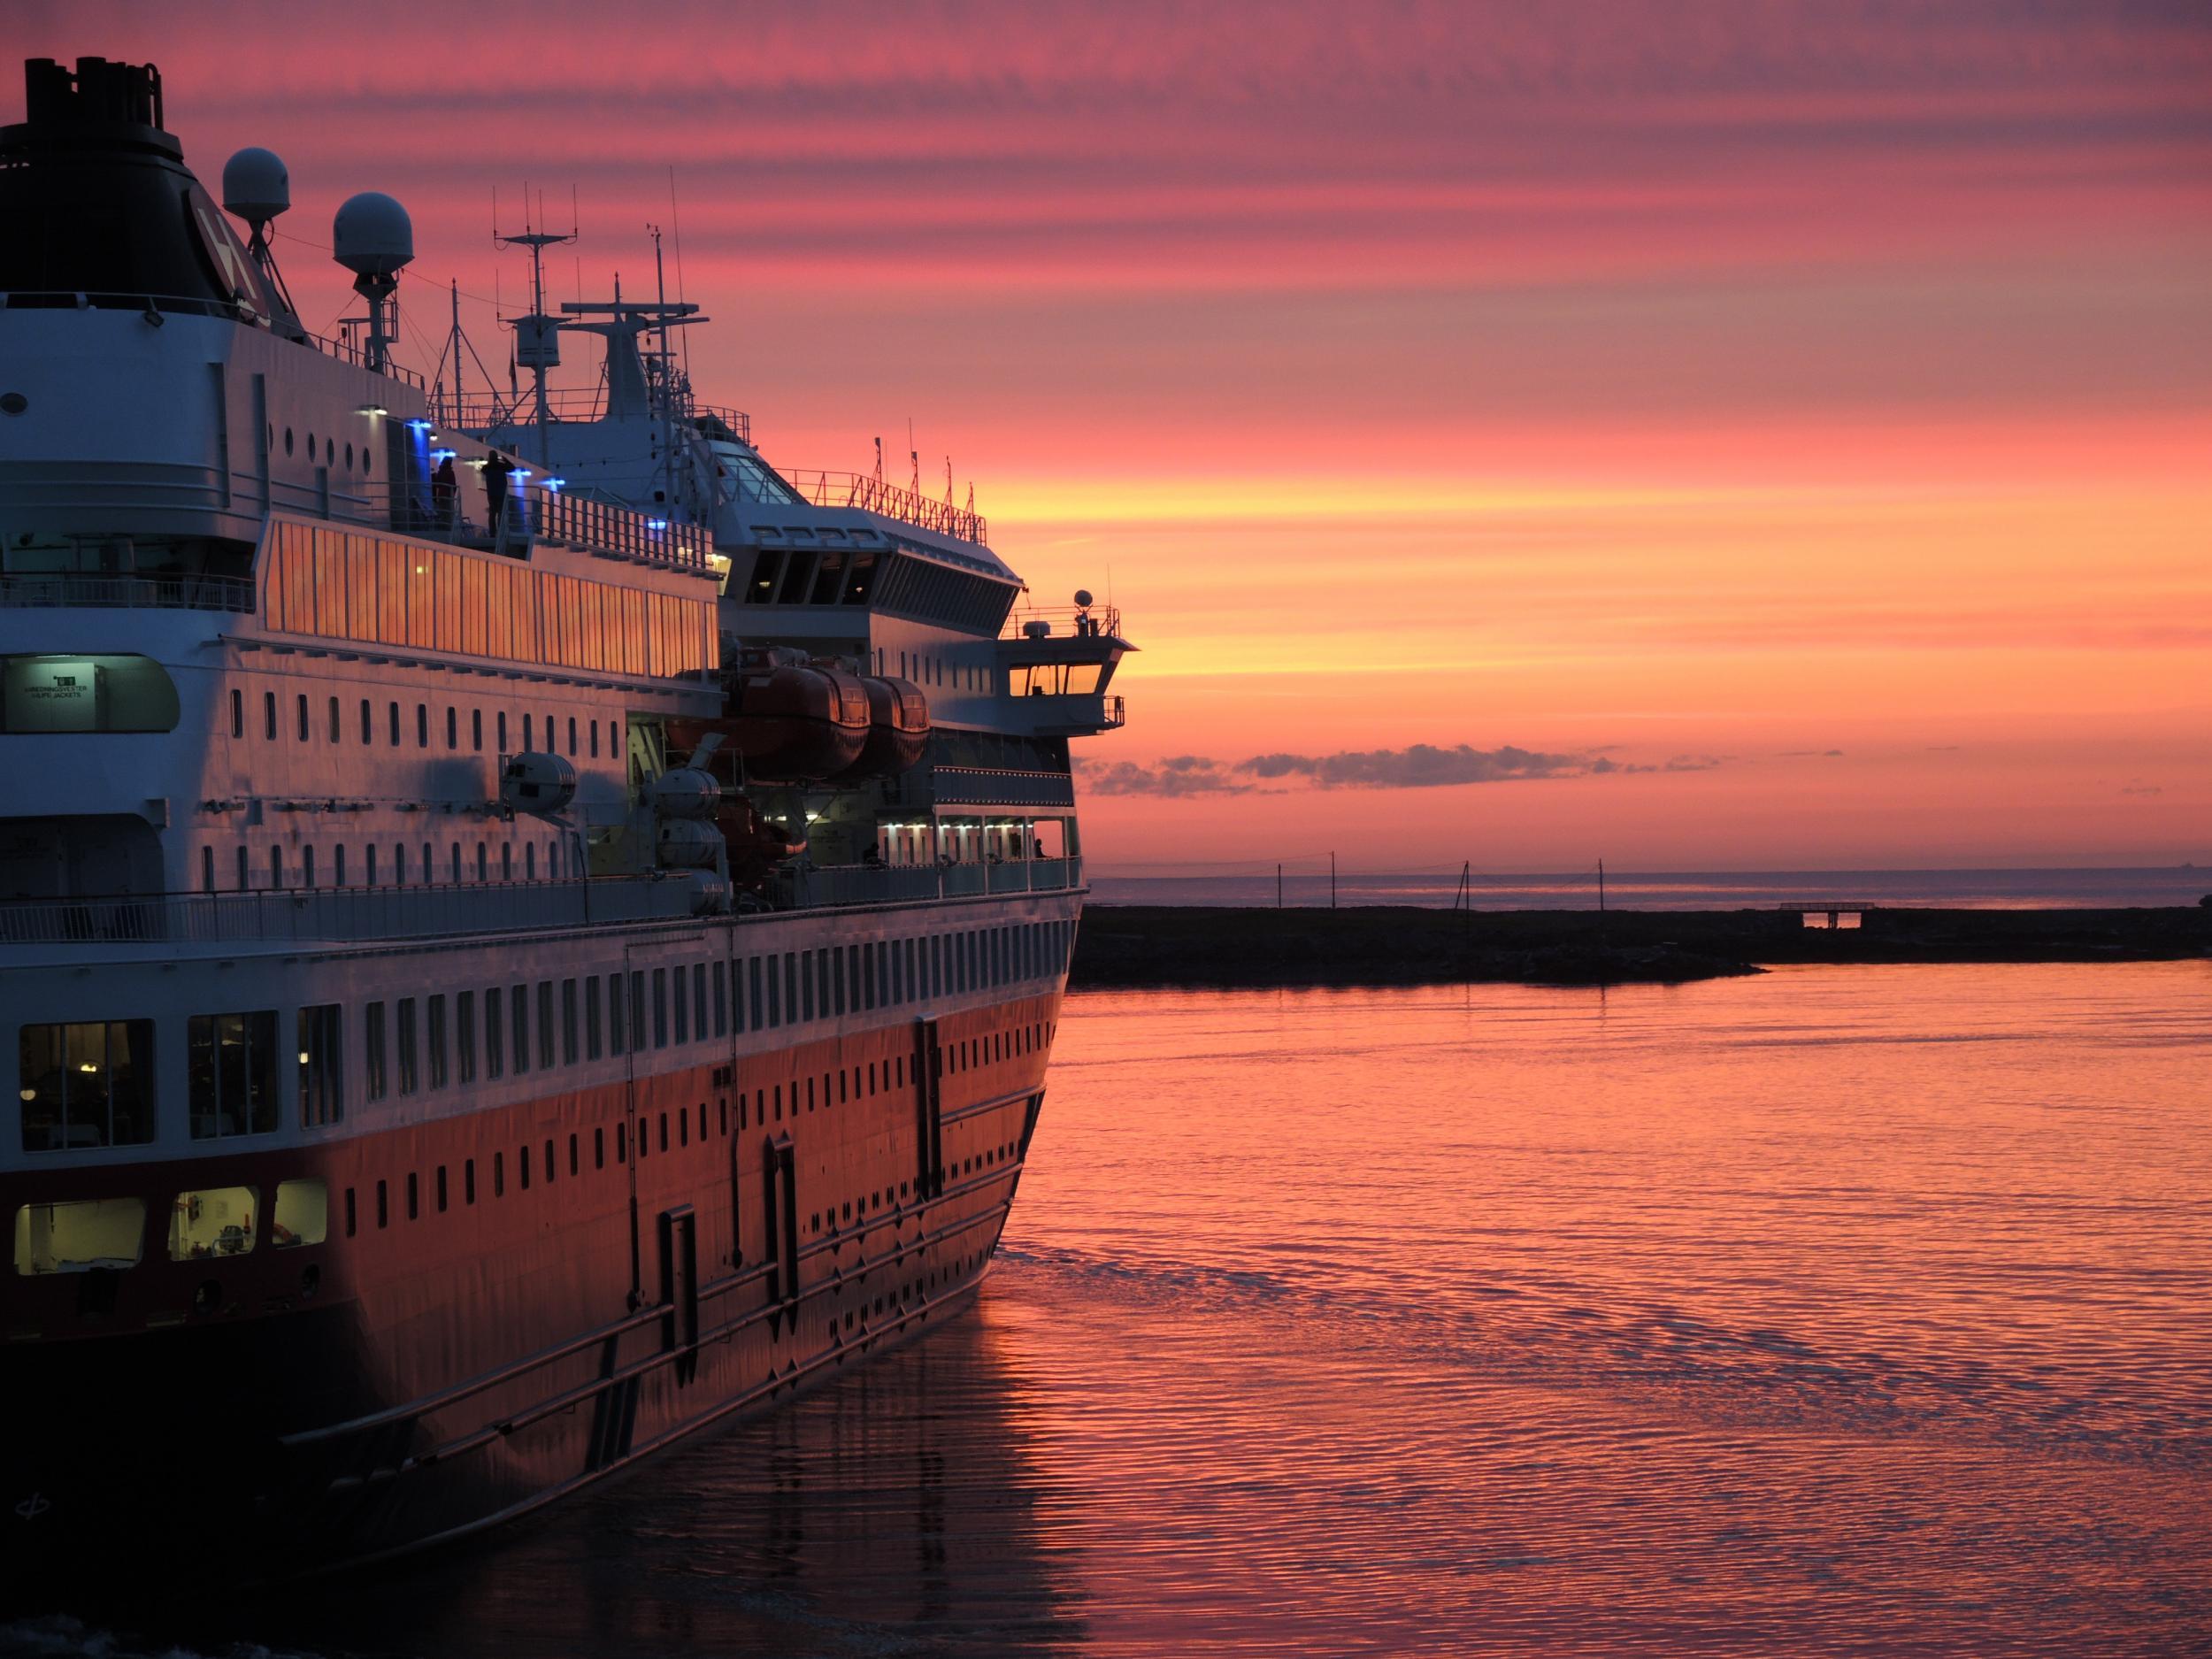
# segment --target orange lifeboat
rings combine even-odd
[[[843,777],[849,780],[897,775],[915,766],[926,751],[931,729],[926,697],[919,687],[902,678],[865,675],[863,679],[868,699],[871,725],[861,755]]]
[[[746,778],[772,782],[825,781],[850,769],[866,749],[872,729],[869,691],[859,677],[833,666],[808,662],[796,651],[773,650],[748,654],[726,678],[726,712],[716,719],[669,721],[666,732],[672,746],[682,751],[695,748],[710,732],[723,735],[723,754],[741,759]]]

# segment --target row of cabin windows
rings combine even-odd
[[[150,1143],[155,1137],[153,1022],[149,1019],[26,1025],[19,1030],[19,1095],[21,1145],[26,1151],[48,1151]],[[335,1122],[342,1116],[339,1096],[337,1007],[299,1009],[292,1050],[279,1043],[279,1015],[273,1010],[196,1014],[187,1018],[187,1110],[191,1137],[196,1141],[273,1133],[279,1125],[280,1068],[287,1053],[296,1053],[303,1121],[311,1124]]]
[[[634,1142],[627,1122],[613,1125],[612,1152],[617,1167],[653,1156],[687,1149],[695,1141],[703,1148],[749,1126],[747,1094],[737,1090],[734,1123],[726,1097],[718,1103],[711,1138],[707,1104],[639,1117]],[[914,1069],[904,1056],[820,1075],[818,1105],[826,1110],[833,1104],[832,1078],[838,1103],[912,1085]],[[755,1088],[752,1094],[750,1124],[754,1127],[784,1120],[787,1089],[790,1116],[800,1115],[803,1087],[806,1112],[818,1107],[815,1078]],[[524,1141],[517,1146],[514,1167],[518,1190],[531,1191],[534,1176],[540,1187],[553,1185],[560,1173],[559,1136],[549,1136],[537,1145]],[[1041,1021],[972,1040],[964,1045],[972,1055],[988,1048],[1001,1054],[1034,1052],[1049,1041],[1052,1028]],[[965,1177],[997,1167],[1015,1156],[1017,1143],[1008,1142],[949,1166],[949,1176]],[[370,1190],[373,1225],[387,1229],[395,1217],[390,1183],[380,1177]],[[411,1171],[403,1179],[404,1217],[411,1222],[424,1214],[419,1173]],[[459,1200],[465,1206],[478,1202],[478,1160],[471,1156],[460,1164]],[[436,1213],[447,1212],[454,1195],[447,1165],[433,1170],[431,1189]],[[490,1196],[503,1198],[508,1190],[508,1163],[503,1148],[488,1159]],[[565,1171],[571,1179],[583,1174],[582,1132],[574,1130],[565,1134]],[[878,1210],[894,1201],[887,1187],[842,1206],[845,1222],[868,1214],[872,1199]],[[607,1169],[610,1138],[604,1125],[592,1128],[590,1167],[595,1173]],[[344,1233],[355,1237],[362,1220],[356,1188],[343,1194]],[[900,1202],[909,1197],[911,1183],[902,1180],[896,1192]],[[821,1232],[826,1211],[811,1217],[811,1231]],[[840,1225],[835,1209],[826,1212],[832,1231]]]
[[[1055,921],[617,972],[453,993],[449,1017],[446,994],[368,1002],[363,1010],[365,1097],[371,1102],[475,1081],[479,1074],[490,1079],[706,1041],[1007,984],[1060,972],[1073,924]]]
[[[19,1276],[128,1269],[144,1258],[149,1204],[142,1197],[128,1197],[25,1204],[15,1212],[13,1263]],[[170,1204],[166,1230],[166,1254],[172,1262],[198,1261],[249,1255],[261,1240],[259,1189],[250,1185],[178,1192]],[[328,1227],[327,1188],[321,1179],[304,1179],[278,1182],[265,1242],[274,1249],[324,1243]]]
[[[335,466],[340,451],[334,440],[326,436],[322,441],[322,465]],[[365,443],[358,449],[358,470],[365,478],[372,472],[370,446]],[[295,429],[287,426],[282,434],[283,452],[288,458],[295,454]],[[317,460],[317,437],[311,431],[305,434],[305,457],[311,464]],[[343,449],[345,468],[350,472],[356,467],[356,447],[349,441]],[[277,442],[276,427],[271,422],[267,426],[267,441],[273,447]]]
[[[916,1292],[931,1293],[938,1287],[941,1273],[933,1271],[873,1299],[872,1314],[879,1317],[889,1313],[902,1313],[910,1297]],[[857,1309],[832,1313],[826,1325],[826,1340],[833,1345],[839,1343],[842,1334],[856,1330],[856,1316],[869,1317],[872,1306],[864,1300]],[[981,1264],[987,1252],[961,1256],[946,1265],[941,1275],[948,1287]]]
[[[298,888],[394,886],[527,881],[581,874],[580,858],[554,837],[540,844],[502,841],[495,855],[490,843],[479,840],[471,850],[459,841],[450,842],[444,869],[440,869],[434,843],[420,842],[418,863],[407,842],[393,842],[387,856],[377,842],[361,843],[358,869],[350,864],[348,843],[334,843],[326,863],[319,858],[316,843],[303,843],[288,859],[283,845],[270,845],[265,866],[257,861],[247,844],[236,845],[229,875],[236,890]],[[200,878],[203,892],[216,892],[220,877],[215,847],[202,846]]]
[[[810,1233],[818,1234],[823,1232],[826,1224],[833,1234],[843,1225],[865,1221],[872,1210],[879,1213],[884,1208],[904,1202],[910,1195],[910,1181],[902,1180],[895,1192],[888,1187],[842,1203],[841,1217],[838,1207],[810,1215]],[[947,1179],[956,1179],[989,1171],[1013,1160],[1018,1146],[1010,1141],[946,1167]]]
[[[941,688],[949,685],[956,688],[977,691],[992,690],[992,669],[948,663],[942,658],[902,651],[898,658],[898,672],[901,678],[910,679],[925,687]],[[887,672],[887,661],[884,648],[878,648],[878,672]]]
[[[415,703],[411,721],[403,718],[401,702],[387,700],[382,725],[388,747],[403,747],[403,734],[411,725],[415,747],[427,750],[433,744],[433,710],[428,703]],[[547,750],[559,753],[564,735],[564,718],[549,712],[541,717],[527,711],[520,715],[520,752],[536,751],[541,733]],[[599,721],[565,717],[565,753],[572,757],[601,757],[603,739]],[[315,741],[319,724],[310,695],[295,694],[292,726],[297,741]],[[261,736],[267,741],[278,741],[282,725],[280,695],[273,690],[262,693]],[[333,695],[326,699],[320,727],[333,745],[345,741],[342,698]],[[375,744],[379,725],[373,699],[360,698],[357,706],[359,741],[364,747]],[[462,747],[462,710],[446,704],[441,722],[444,749],[454,752]],[[246,692],[234,687],[229,694],[230,736],[243,739],[247,727]],[[467,710],[468,745],[472,753],[485,750],[487,732],[484,709]],[[494,711],[491,734],[496,754],[510,754],[510,715],[504,710]],[[604,753],[614,759],[623,755],[620,721],[605,722]]]
[[[142,1259],[147,1205],[140,1197],[26,1204],[16,1214],[14,1262],[19,1276],[127,1268]],[[167,1232],[170,1260],[188,1261],[245,1255],[257,1244],[257,1188],[231,1186],[176,1194]],[[319,1179],[279,1182],[268,1240],[272,1248],[321,1244],[328,1232],[327,1191]],[[825,1110],[832,1104],[832,1075],[839,1102],[910,1086],[913,1069],[903,1056],[822,1074],[818,1099]],[[639,1121],[634,1149],[639,1160],[660,1152],[676,1149],[694,1144],[693,1112],[679,1110]],[[1050,1041],[1051,1028],[1040,1021],[956,1044],[968,1055],[1033,1053]],[[559,1174],[558,1137],[518,1145],[514,1166],[519,1188],[551,1184]],[[757,1126],[784,1118],[787,1087],[792,1116],[801,1110],[801,1081],[754,1089],[751,1118]],[[1018,1145],[1010,1141],[954,1164],[947,1172],[955,1179],[986,1172],[1014,1159]],[[849,1224],[895,1202],[890,1187],[843,1203],[841,1221]],[[394,1210],[390,1184],[380,1178],[372,1187],[375,1226],[388,1227]],[[404,1214],[411,1222],[423,1214],[423,1189],[417,1171],[403,1177]],[[460,1164],[459,1198],[467,1206],[478,1202],[477,1159],[468,1157]],[[442,1214],[454,1200],[447,1165],[432,1171],[432,1201]],[[503,1198],[508,1187],[504,1149],[490,1157],[490,1195]],[[362,1221],[357,1189],[343,1190],[344,1233],[354,1237]],[[579,1178],[584,1169],[580,1131],[565,1136],[567,1175]],[[591,1130],[593,1171],[608,1168],[609,1134],[602,1125]],[[618,1123],[612,1137],[615,1164],[626,1164],[632,1151],[629,1125]],[[841,1213],[834,1208],[810,1217],[810,1232],[839,1228]],[[734,1127],[726,1098],[718,1105],[715,1133],[726,1139]],[[709,1110],[703,1100],[695,1108],[697,1143],[710,1144]],[[805,1110],[817,1110],[816,1080],[810,1076],[803,1085]],[[739,1090],[734,1129],[747,1128],[747,1096]],[[274,1020],[269,1015],[208,1017],[217,1020]],[[911,1183],[902,1180],[895,1202],[910,1198]],[[332,1011],[302,1010],[302,1019]]]
[[[369,1102],[518,1074],[897,1006],[1060,973],[1073,936],[1071,921],[1048,921],[535,982],[367,1002],[362,1015],[364,1097]],[[298,1008],[290,1050],[280,1047],[276,1010],[197,1014],[187,1019],[188,1116],[195,1140],[271,1133],[278,1126],[278,1070],[285,1053],[296,1055],[300,1123],[311,1128],[343,1121],[345,1102],[342,1004]],[[18,1033],[21,1143],[30,1152],[146,1143],[155,1138],[151,1019],[25,1025]],[[948,1066],[956,1071],[1018,1050],[978,1053],[973,1040],[948,1049]]]

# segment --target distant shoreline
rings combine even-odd
[[[1770,908],[1722,910],[1448,910],[1427,907],[1268,908],[1093,904],[1086,909],[1071,970],[1071,989],[1185,985],[1235,987],[1502,982],[1551,984],[1675,983],[1760,972],[1769,966],[1813,963],[1895,964],[2185,960],[2212,955],[2212,908],[1982,910],[1845,906],[1843,927],[1807,926],[1798,912]]]

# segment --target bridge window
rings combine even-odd
[[[17,1275],[28,1276],[129,1268],[142,1259],[146,1207],[140,1198],[120,1198],[22,1205],[16,1212],[14,1263]]]
[[[250,1187],[236,1187],[179,1193],[175,1200],[169,1229],[168,1255],[173,1262],[245,1255],[254,1248],[256,1193]]]
[[[190,1134],[196,1140],[273,1133],[278,1126],[277,1026],[273,1010],[194,1016],[188,1020],[188,1079]]]
[[[29,1025],[21,1028],[19,1052],[22,1146],[27,1152],[144,1143],[153,1139],[152,1025],[150,1019]]]
[[[327,1191],[324,1180],[303,1179],[280,1182],[277,1187],[270,1240],[273,1249],[320,1244],[326,1239],[328,1221]],[[442,1205],[443,1170],[440,1169],[441,1209]]]

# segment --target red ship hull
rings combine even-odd
[[[941,1320],[970,1295],[995,1251],[1037,1118],[1059,996],[1052,992],[616,1084],[570,1091],[319,1146],[130,1168],[157,1217],[180,1187],[321,1178],[331,1196],[326,1240],[212,1261],[148,1258],[127,1272],[17,1279],[10,1301],[10,1376],[42,1432],[9,1435],[4,1487],[12,1515],[4,1601],[23,1607],[89,1573],[104,1585],[273,1578],[373,1560],[480,1529],[530,1509],[715,1423],[764,1407]],[[118,1167],[5,1178],[0,1204],[119,1194]]]

